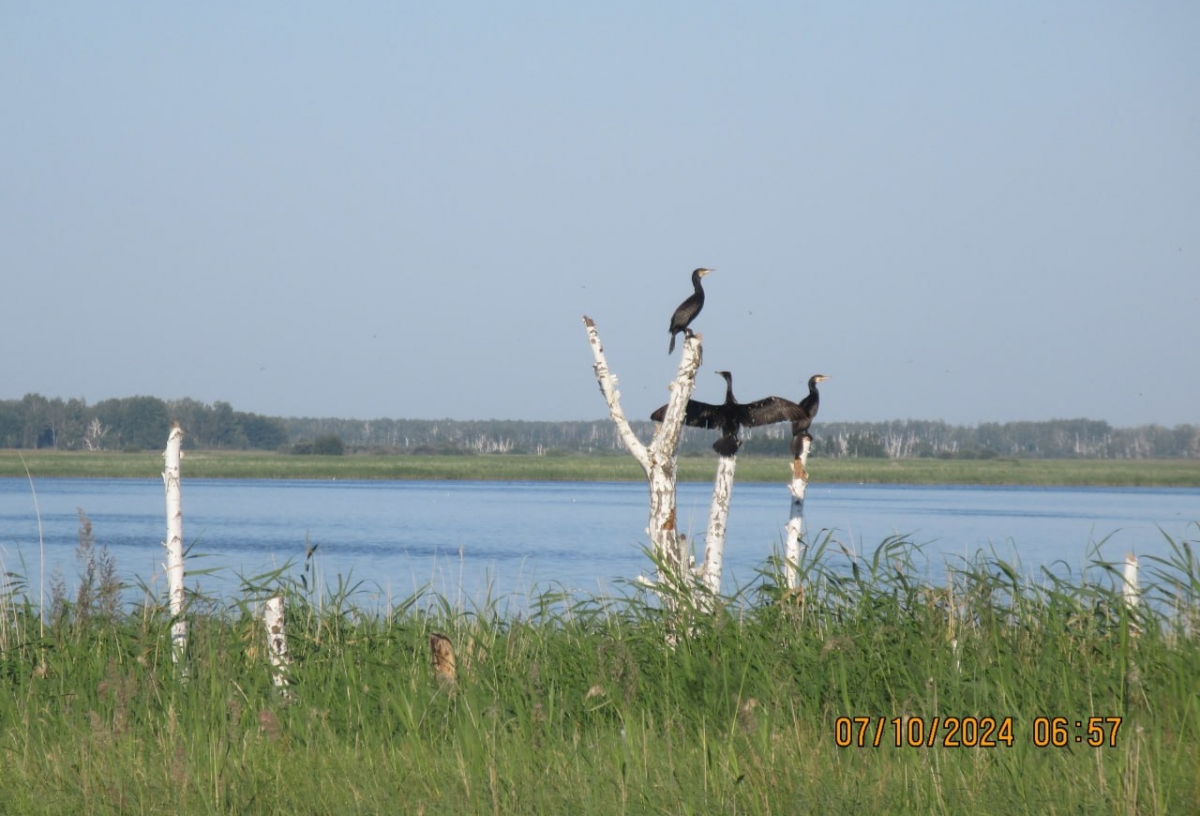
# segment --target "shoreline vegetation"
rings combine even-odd
[[[629,455],[537,455],[513,454],[442,455],[383,454],[303,455],[253,451],[184,450],[183,467],[184,478],[275,479],[571,481],[643,481],[644,475]],[[813,457],[808,465],[813,482],[927,485],[1200,487],[1200,459],[1043,459],[831,458]],[[1,449],[0,476],[50,478],[161,478],[162,452],[93,452]],[[790,476],[790,459],[744,455],[738,459],[737,479],[741,482],[785,482]],[[679,482],[711,482],[716,468],[716,456],[684,456],[678,458]]]
[[[425,593],[374,609],[368,593],[344,582],[325,590],[297,580],[298,565],[243,579],[242,597],[231,605],[191,600],[186,668],[173,664],[169,613],[161,602],[114,613],[103,578],[45,619],[26,590],[0,593],[0,721],[6,749],[0,813],[346,814],[793,813],[1185,813],[1200,799],[1200,709],[1194,683],[1200,667],[1200,569],[1194,541],[1176,541],[1168,559],[1146,559],[1145,583],[1132,599],[1109,564],[1097,563],[1069,579],[1021,579],[1009,564],[984,554],[955,568],[943,587],[922,579],[910,544],[892,539],[851,570],[825,540],[803,558],[801,591],[783,591],[777,565],[731,599],[667,611],[642,592],[625,598],[582,598],[553,592],[531,600],[529,616],[500,615],[498,598],[467,610]],[[286,602],[287,661],[275,665],[259,609],[278,596]]]

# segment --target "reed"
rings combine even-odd
[[[929,584],[918,547],[892,538],[864,557],[842,552],[826,537],[804,551],[802,590],[788,592],[774,564],[712,615],[683,610],[669,617],[648,596],[582,597],[550,592],[534,596],[522,615],[501,614],[504,598],[465,607],[426,593],[374,606],[365,584],[319,585],[310,561],[244,579],[241,598],[229,603],[191,598],[188,683],[180,685],[172,665],[168,614],[155,598],[115,616],[74,614],[68,603],[45,625],[19,579],[0,592],[0,725],[6,761],[0,779],[0,812],[9,813],[690,813],[886,812],[891,813],[1181,813],[1200,801],[1200,703],[1194,680],[1200,673],[1200,569],[1193,541],[1170,541],[1172,556],[1154,561],[1144,576],[1144,604],[1125,605],[1118,567],[1096,560],[1072,576],[1030,575],[986,552],[949,565],[945,584]],[[258,608],[275,591],[285,593],[290,655],[287,695],[273,685]],[[969,748],[964,725],[951,740],[946,717],[1011,722],[1011,744]],[[450,639],[457,653],[457,681],[441,680],[430,666],[429,637],[436,632]],[[1086,725],[1100,717],[1104,745],[1090,748]],[[920,729],[922,747],[907,744]]]

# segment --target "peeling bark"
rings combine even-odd
[[[705,539],[705,554],[700,580],[712,596],[720,594],[727,523],[737,459],[736,455],[719,457]]]
[[[187,640],[187,623],[184,617],[184,570],[180,474],[182,430],[178,422],[173,421],[164,455],[165,465],[163,473],[166,497],[167,538],[164,545],[167,550],[168,603],[172,621],[171,629],[172,657],[177,665],[181,664],[186,650]]]
[[[285,613],[283,594],[278,594],[268,599],[264,606],[263,618],[267,636],[267,649],[272,668],[272,681],[274,686],[285,688],[285,696],[288,682],[285,672],[291,661],[288,650],[285,628]]]
[[[647,530],[652,552],[659,566],[656,582],[678,587],[690,585],[688,571],[689,559],[685,540],[681,540],[676,527],[676,464],[678,447],[687,403],[694,390],[696,373],[702,360],[702,337],[698,334],[689,334],[685,339],[677,374],[671,385],[666,414],[650,445],[644,445],[635,435],[620,405],[620,393],[617,389],[617,379],[609,369],[594,321],[585,315],[583,319],[594,358],[594,372],[613,421],[624,444],[641,466],[649,481],[649,522]]]
[[[811,437],[806,433],[802,438],[800,456],[792,462],[792,477],[789,488],[792,497],[789,521],[786,528],[785,551],[785,570],[788,589],[795,590],[799,585],[799,564],[801,553],[801,541],[804,531],[804,501],[808,480],[806,465],[812,442]]]

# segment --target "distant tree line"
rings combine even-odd
[[[545,422],[501,420],[454,421],[450,420],[277,418],[236,411],[227,402],[202,403],[192,399],[168,400],[145,396],[105,400],[92,405],[81,399],[61,400],[29,394],[19,400],[0,400],[0,447],[81,450],[133,450],[163,448],[172,419],[179,421],[186,431],[185,446],[200,449],[252,449],[333,455],[369,451],[416,454],[518,453],[544,455],[573,453],[616,454],[625,450],[608,420]],[[1073,419],[955,426],[941,421],[902,420],[876,423],[816,422],[813,456],[898,458],[919,457],[954,458],[1200,458],[1200,426],[1185,424],[1171,428],[1153,425],[1117,429],[1100,420]],[[781,424],[747,433],[742,452],[762,456],[789,456],[790,427]],[[711,455],[712,432],[686,427],[680,449],[683,455]],[[653,422],[632,422],[640,439],[651,439]]]
[[[191,399],[167,401],[154,397],[138,396],[105,400],[92,405],[81,399],[49,399],[37,394],[28,394],[20,400],[0,401],[0,448],[54,448],[70,450],[131,450],[164,448],[172,419],[178,420],[185,429],[188,447],[207,449],[280,449],[289,444],[288,432],[281,419],[234,411],[229,403],[217,402],[210,405]]]
[[[820,422],[819,418],[813,429],[815,456],[899,458],[908,457],[963,458],[1021,457],[1026,458],[1200,458],[1200,426],[1184,425],[1169,428],[1153,425],[1119,430],[1102,421],[1081,419],[1034,422],[985,423],[975,426],[954,426],[941,421],[906,420],[875,423]],[[499,421],[290,419],[283,420],[293,440],[310,440],[326,435],[338,436],[351,448],[418,453],[622,453],[624,449],[609,420],[549,422]],[[785,424],[746,431],[742,452],[755,455],[784,457],[789,455],[790,427]],[[710,454],[714,432],[685,427],[680,451],[688,455]],[[644,442],[652,437],[653,422],[632,422],[635,431]]]

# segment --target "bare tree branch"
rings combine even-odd
[[[617,389],[618,380],[608,367],[603,348],[594,321],[585,315],[583,319],[595,362],[593,367],[601,392],[605,399],[611,417],[624,444],[649,476],[651,467],[648,451],[633,431],[620,405],[620,393]]]
[[[616,378],[609,369],[595,323],[585,315],[583,319],[593,355],[596,378],[620,437],[648,476],[650,494],[650,507],[648,533],[653,554],[660,565],[659,581],[678,586],[686,584],[688,560],[685,543],[680,540],[676,527],[676,459],[686,406],[695,388],[695,375],[702,360],[702,337],[696,333],[686,336],[676,377],[670,386],[671,392],[666,413],[649,446],[643,445],[633,432],[621,407]],[[671,575],[662,575],[663,570],[669,571]]]

